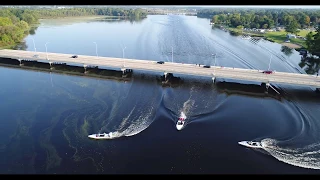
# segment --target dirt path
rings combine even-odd
[[[290,48],[297,49],[297,48],[301,48],[302,46],[296,44],[290,43],[281,43],[281,44]]]

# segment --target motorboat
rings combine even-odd
[[[238,144],[248,147],[253,148],[263,148],[262,143],[261,142],[247,141],[240,141],[242,142],[238,142]]]
[[[177,130],[180,130],[184,127],[186,118],[185,114],[182,112],[181,113],[180,117],[179,117],[177,122],[176,125]]]
[[[88,135],[89,138],[96,139],[113,139],[114,137],[113,133],[111,132],[109,133],[101,133]]]

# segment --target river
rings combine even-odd
[[[211,78],[177,75],[184,81],[180,85],[169,87],[161,86],[156,79],[163,73],[135,71],[131,81],[121,81],[70,75],[5,67],[0,67],[0,76],[2,84],[0,90],[0,169],[0,173],[25,174],[140,174],[318,174],[320,167],[320,124],[319,97],[314,88],[279,84],[271,84],[280,92],[280,96],[269,88],[269,93],[257,89],[259,83],[217,78],[217,84],[213,84]],[[298,52],[262,39],[243,39],[219,29],[212,29],[209,20],[192,16],[166,15],[149,15],[145,20],[133,21],[86,18],[44,19],[34,33],[25,38],[24,50],[34,51],[34,42],[37,51],[46,52],[45,43],[49,52],[112,57],[121,57],[159,61],[200,64],[266,70],[269,66],[273,70],[286,72],[305,73],[305,67],[299,67],[301,58]],[[99,132],[115,132],[118,138],[110,140],[91,140],[87,135]],[[247,149],[237,143],[244,140],[262,141],[265,146],[262,150]],[[182,110],[187,116],[186,125],[181,131],[177,131],[175,124]],[[229,87],[217,85],[223,81],[229,82]]]

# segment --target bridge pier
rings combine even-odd
[[[54,63],[49,61],[50,69],[51,71],[53,69],[52,64]]]
[[[83,66],[84,68],[84,74],[86,74],[87,73],[86,68],[87,70],[87,65],[84,64]]]
[[[268,82],[263,82],[262,84],[261,82],[261,87],[266,89],[268,92],[269,86],[270,88],[270,83]]]
[[[269,81],[267,84],[266,82],[266,86],[267,92],[270,85]]]
[[[121,68],[122,74],[123,72],[122,77],[128,77],[126,76],[134,71],[131,69]]]
[[[173,74],[171,73],[164,72],[164,79],[165,81],[169,80],[169,78],[173,77]]]
[[[216,79],[213,75],[212,80],[215,85]]]
[[[24,65],[20,62],[23,60],[19,58],[18,60],[19,62],[19,66],[20,66]]]

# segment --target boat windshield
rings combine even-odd
[[[183,124],[181,120],[180,122],[179,120],[178,125],[182,125]]]
[[[256,142],[248,141],[249,146],[250,145],[257,146],[260,145]]]
[[[99,134],[99,137],[104,137],[104,134]]]

